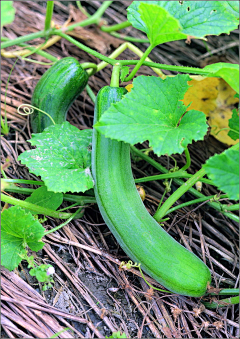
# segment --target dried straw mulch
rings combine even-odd
[[[167,294],[151,290],[141,277],[138,270],[124,271],[119,269],[119,262],[128,259],[121,250],[101,218],[96,206],[89,206],[81,220],[75,220],[57,232],[46,237],[44,249],[36,256],[36,263],[52,263],[56,269],[54,289],[43,293],[37,281],[31,278],[23,262],[13,273],[2,268],[2,337],[17,338],[47,338],[67,327],[69,331],[59,334],[58,338],[103,338],[118,330],[130,337],[179,338],[234,338],[239,336],[238,313],[238,305],[216,310],[204,309],[199,299]],[[213,283],[216,287],[236,287],[239,281],[238,270],[238,229],[235,223],[218,212],[208,208],[206,204],[200,204],[171,214],[164,227],[175,238],[205,261],[212,271]],[[8,77],[16,59],[2,57],[1,107],[3,115],[5,107],[11,129],[8,137],[2,137],[2,149],[1,160],[3,164],[10,158],[11,166],[6,169],[6,175],[10,178],[18,178],[31,179],[36,178],[16,159],[20,153],[30,148],[26,140],[30,139],[31,135],[28,119],[18,114],[16,108],[23,103],[30,103],[33,88],[47,67],[19,59],[12,72],[8,86],[5,105],[5,96]],[[207,51],[202,41],[193,41],[190,46],[181,41],[161,46],[152,53],[152,59],[162,63],[202,66],[211,59],[216,61],[239,62],[235,51],[237,32],[233,32],[230,36],[210,37],[207,44],[212,56]],[[13,2],[16,9],[16,18],[12,24],[3,29],[3,36],[13,38],[43,29],[45,8],[40,3],[31,1]],[[122,43],[121,39],[113,38],[93,26],[77,30],[77,36],[80,41],[107,55]],[[70,109],[68,119],[71,123],[81,129],[92,127],[93,115],[93,105],[85,90]],[[191,145],[192,173],[199,169],[200,163],[216,152],[220,152],[226,147],[208,135],[205,141]],[[75,57],[81,62],[100,62],[63,39],[48,48],[48,52],[60,58],[71,55]],[[152,182],[144,185],[147,193],[146,206],[150,213],[154,213],[164,188],[161,182]],[[61,2],[56,1],[53,21],[61,26],[72,12],[73,21],[83,15]],[[124,20],[126,6],[129,2],[115,2],[104,14],[110,25]],[[111,68],[107,68],[91,77],[89,83],[95,94],[103,86],[109,84]],[[151,166],[141,162],[133,165],[134,177],[157,174]],[[91,14],[101,5],[99,1],[89,1],[83,3]],[[62,223],[49,217],[44,226],[48,229]],[[141,33],[128,28],[123,32],[136,37],[141,37]],[[202,191],[206,194],[217,194],[216,190],[205,185]],[[137,57],[128,50],[121,56],[125,59]],[[167,167],[169,161],[165,156],[156,160]],[[47,59],[32,54],[31,59],[47,62]],[[184,156],[176,156],[179,166],[184,164]],[[143,67],[142,74],[153,74],[151,70]],[[26,196],[12,194],[22,200]],[[148,280],[157,287],[161,287],[149,278]],[[42,43],[41,38],[31,44]],[[144,50],[145,46],[136,44]],[[7,50],[20,49],[16,47]]]

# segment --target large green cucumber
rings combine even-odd
[[[80,94],[87,84],[88,78],[87,72],[83,69],[78,61],[72,57],[67,57],[58,61],[44,73],[38,82],[34,90],[31,102],[32,106],[36,107],[48,113],[53,119],[56,124],[60,124],[66,121],[66,116],[69,108],[73,102]],[[34,110],[33,114],[30,115],[31,126],[34,133],[40,133],[47,127],[53,124],[50,118],[37,110]]]
[[[141,263],[142,269],[158,282],[173,292],[188,296],[199,297],[205,294],[208,285],[211,281],[211,275],[207,266],[195,255],[181,245],[170,236],[156,221],[147,211],[135,186],[131,168],[130,153],[130,146],[126,143],[106,138],[95,129],[93,132],[92,155],[92,172],[95,184],[94,189],[97,203],[103,218],[109,228],[123,249],[134,262]],[[105,86],[98,93],[96,101],[94,117],[95,123],[99,120],[100,116],[114,103],[121,100],[122,96],[126,93],[125,89]]]

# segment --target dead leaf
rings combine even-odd
[[[68,4],[69,12],[69,19],[73,20],[75,22],[80,22],[88,18],[87,17],[81,10],[80,10],[74,6],[70,3]]]
[[[240,140],[235,140],[231,139],[228,135],[229,129],[228,122],[232,115],[232,111],[235,103],[239,102],[239,98],[233,98],[236,92],[222,79],[214,77],[202,78],[204,79],[192,80],[187,83],[191,86],[185,94],[183,101],[186,106],[190,105],[187,110],[191,110],[192,109],[204,112],[208,118],[208,122],[211,127],[211,131],[210,134],[220,141],[228,145],[232,145],[236,144]]]
[[[220,288],[216,288],[212,286],[208,286],[207,288],[207,292],[210,293],[214,293],[218,295],[219,293],[222,289]]]
[[[195,317],[199,317],[199,316],[205,309],[205,307],[202,303],[199,307],[193,308],[194,316]]]
[[[210,322],[208,321],[204,321],[203,320],[202,325],[206,330],[210,325]]]
[[[223,328],[223,323],[220,321],[215,321],[213,324],[218,330]]]
[[[182,310],[177,307],[171,307],[171,311],[173,315],[174,319],[175,322],[177,318],[182,312]]]
[[[90,47],[96,50],[105,56],[111,49],[111,45],[115,50],[124,41],[114,37],[107,33],[102,31],[95,25],[91,29],[87,29],[82,27],[77,27],[67,33],[69,35],[81,40],[85,45]],[[74,24],[74,23],[83,21],[87,18],[82,12],[72,5],[69,5],[69,19],[71,19],[70,25]]]
[[[107,309],[103,308],[101,310],[100,318],[103,319],[109,312]]]
[[[151,300],[152,300],[153,295],[154,297],[154,292],[153,288],[149,288],[147,291],[145,296]]]

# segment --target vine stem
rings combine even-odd
[[[59,59],[48,53],[42,50],[24,43],[18,43],[20,44],[15,44],[21,47],[25,47],[25,49],[23,50],[19,50],[15,52],[13,51],[6,51],[3,49],[1,50],[1,54],[3,57],[10,58],[14,58],[20,56],[24,56],[30,51],[33,53],[39,54],[49,60],[54,62],[59,60]],[[48,43],[49,45],[49,40],[47,44],[46,42],[44,45],[44,48],[47,48]],[[7,38],[5,39],[4,37],[4,41],[8,41],[11,40]]]
[[[151,181],[161,180],[165,179],[180,178],[191,178],[192,176],[193,175],[186,172],[181,170],[174,172],[168,172],[165,174],[161,174],[153,176],[149,176],[141,178],[135,179],[135,183],[139,183]],[[207,184],[212,185],[214,185],[213,182],[209,179],[201,178],[200,181]]]
[[[44,236],[46,235],[54,232],[68,224],[80,211],[82,209],[78,208],[80,209],[76,209],[78,210],[70,216],[65,222],[52,229],[48,231],[46,231],[44,232]]]
[[[151,45],[150,45],[143,54],[142,56],[132,71],[128,77],[123,80],[126,82],[127,82],[131,80],[135,75],[139,69],[142,65],[145,60],[148,56],[154,47]]]
[[[169,214],[177,210],[188,206],[191,205],[199,203],[213,199],[219,199],[227,199],[229,197],[226,195],[222,195],[218,198],[214,195],[210,196],[209,196],[192,200],[178,205],[173,207],[167,211],[165,215]],[[224,210],[224,205],[222,205],[222,206]],[[236,205],[231,205],[234,206]]]
[[[186,164],[180,169],[183,171],[187,170],[191,165],[191,159],[189,151],[187,147],[184,149],[184,150],[186,157]]]
[[[69,218],[74,214],[70,213],[64,213],[52,210],[44,207],[38,206],[29,202],[23,201],[4,194],[1,194],[1,200],[6,203],[19,206],[26,209],[31,210],[39,214],[41,214],[49,216],[56,218],[63,219],[67,219]],[[82,213],[81,212],[79,217],[80,217],[84,214]]]
[[[101,26],[101,30],[105,32],[111,32],[120,30],[126,28],[130,26],[132,26],[130,22],[129,21],[126,21],[122,22],[118,24],[110,26]]]
[[[63,197],[64,201],[67,201],[76,203],[82,206],[89,203],[96,203],[96,200],[94,196],[83,196],[68,194],[63,194]],[[9,183],[8,186],[4,187],[4,191],[8,192],[17,193],[28,195],[32,194],[36,189],[22,187],[16,186],[13,184]],[[5,180],[1,179],[2,187]]]
[[[82,6],[80,1],[76,1],[76,3],[80,11],[89,18],[90,17],[92,16],[82,7]]]
[[[101,7],[89,18],[80,22],[70,25],[65,28],[60,29],[58,30],[49,30],[49,32],[45,32],[45,30],[44,30],[30,34],[23,36],[17,38],[6,42],[2,43],[1,48],[6,48],[17,44],[22,43],[39,38],[46,38],[48,35],[57,33],[55,32],[64,29],[65,32],[73,30],[76,27],[84,27],[93,24],[98,24],[102,15],[103,15],[107,8],[111,5],[112,1],[104,1]]]
[[[143,53],[139,48],[132,44],[128,42],[126,42],[119,46],[109,57],[110,58],[114,59],[117,57],[127,49],[127,48],[137,55],[141,58],[143,54]],[[166,77],[159,68],[156,68],[152,67],[153,71],[159,76],[162,78],[164,78]],[[108,63],[104,61],[102,61],[102,62],[98,64],[98,71],[102,70],[102,69],[108,65]],[[150,58],[147,57],[146,60],[150,62],[152,62]],[[135,62],[135,64],[139,61],[137,60],[131,60]],[[118,60],[122,66],[122,60]]]
[[[82,63],[81,66],[83,69],[87,69],[88,76],[90,76],[96,73],[97,71],[97,65],[93,63],[87,62],[86,63]]]
[[[76,27],[84,27],[89,25],[96,24],[98,25],[102,16],[106,10],[112,3],[114,1],[103,1],[101,7],[90,17],[85,20],[81,21],[83,22],[73,24],[68,26],[65,30],[66,32],[69,31],[73,30]]]
[[[152,68],[158,68],[171,71],[178,72],[196,74],[202,75],[204,76],[209,75],[209,71],[207,71],[203,69],[192,67],[181,66],[171,65],[162,64],[153,62],[145,61],[141,64],[147,66],[148,66]],[[119,60],[119,61],[123,66],[126,65],[134,65],[138,63],[138,61],[136,60]]]
[[[21,43],[22,43],[39,38],[46,37],[47,35],[48,34],[44,31],[40,31],[33,33],[23,36],[21,36],[15,39],[4,42],[1,45],[1,49],[13,46],[13,45],[17,45]]]
[[[153,159],[148,156],[133,146],[131,146],[131,150],[138,156],[149,163],[150,164],[161,172],[164,173],[168,173],[168,170]],[[224,215],[238,223],[239,223],[239,217],[233,213],[225,212],[222,209],[221,204],[220,204],[216,202],[210,202],[211,201],[207,202],[207,204],[214,209],[219,211]],[[188,191],[196,197],[201,198],[205,197],[205,195],[195,189],[191,187]],[[177,178],[173,178],[173,180],[177,185],[181,186],[185,184],[185,182]],[[237,145],[239,146],[239,144],[235,145],[231,147],[237,150]]]
[[[153,217],[159,222],[165,216],[167,212],[174,203],[198,181],[205,175],[206,175],[206,173],[205,169],[202,168],[196,173],[188,180],[173,193],[163,204],[156,212]]]
[[[44,32],[48,34],[50,32],[51,28],[51,23],[53,11],[54,5],[54,1],[47,1],[47,5],[45,19],[45,25]]]
[[[207,294],[216,296],[219,295],[230,295],[239,294],[239,288],[235,289],[233,288],[229,288],[231,289],[222,289],[218,292],[214,292],[208,293]]]
[[[116,61],[114,59],[120,54],[127,48],[131,50],[136,54],[140,56],[142,53],[137,47],[130,43],[125,43],[122,45],[110,55],[110,57],[103,56],[103,55],[80,43],[76,40],[70,37],[66,34],[61,31],[62,30],[52,30],[52,34],[54,34],[64,38],[86,52],[99,58],[102,62],[98,65],[98,71],[104,68],[109,64],[114,65]],[[163,74],[160,69],[168,70],[176,72],[204,75],[208,75],[210,73],[199,68],[181,66],[169,65],[161,64],[149,61],[143,61],[142,64],[143,65],[150,67],[162,78],[165,79],[166,75]],[[7,41],[2,44],[1,48],[5,48],[14,45],[20,45],[25,42],[37,38],[46,36],[44,32],[40,30],[40,32],[33,33],[27,36],[23,36],[16,39]],[[137,65],[139,62],[139,60],[117,60],[122,66],[127,65]],[[42,55],[52,61],[56,61],[59,60],[49,54],[48,53],[44,55],[39,53],[43,53],[43,51],[37,51],[38,54]],[[10,56],[8,51],[2,51],[2,55],[7,57],[14,57],[11,51],[11,56]],[[34,48],[30,46],[26,46],[26,48]],[[49,42],[48,40],[45,46],[46,47]],[[52,37],[55,39],[58,37]],[[81,25],[82,27],[85,25]]]
[[[116,32],[111,32],[110,34],[115,37],[123,40],[131,42],[144,43],[150,43],[149,39],[144,39],[136,38],[129,36],[125,36],[127,35],[120,34]]]
[[[112,59],[102,55],[102,54],[84,45],[66,34],[61,31],[57,30],[55,30],[54,33],[55,34],[64,38],[78,47],[82,50],[100,59],[101,60],[105,61],[110,64],[113,65],[116,63],[116,60]]]
[[[95,103],[96,97],[90,86],[87,84],[86,86],[86,90],[88,94],[88,95],[92,101],[94,103]]]
[[[239,296],[234,296],[236,297],[232,297],[221,299],[217,301],[208,302],[202,301],[202,304],[208,309],[214,309],[224,307],[230,306],[235,304],[239,304]]]

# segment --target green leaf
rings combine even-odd
[[[230,120],[229,121],[229,125],[230,131],[228,132],[228,136],[234,140],[240,139],[239,138],[239,115],[237,110],[235,108],[232,112],[232,116]]]
[[[17,206],[15,206],[3,211],[1,215],[2,220],[1,229],[1,264],[10,270],[12,270],[18,266],[22,259],[19,255],[23,255],[26,251],[24,246],[28,245],[32,251],[38,251],[43,248],[44,244],[42,241],[38,241],[44,236],[44,229],[40,223],[30,213],[26,213],[25,210]]]
[[[128,8],[128,19],[132,24],[136,28],[146,33],[151,44],[154,47],[162,43],[175,40],[186,39],[187,35],[180,32],[182,28],[178,20],[174,18],[171,14],[163,8],[157,5],[157,1],[150,1],[146,3],[143,0],[138,2],[133,2]]]
[[[208,65],[202,69],[209,72],[208,76],[217,76],[223,78],[238,94],[239,92],[239,66],[238,64],[224,63],[218,63],[214,64]]]
[[[126,334],[123,332],[122,335],[120,331],[116,332],[113,332],[111,336],[105,338],[127,338]]]
[[[43,264],[39,266],[37,266],[35,267],[30,270],[29,273],[31,276],[35,276],[39,282],[47,282],[52,281],[52,277],[47,274],[47,269],[52,265]]]
[[[4,25],[9,24],[13,22],[15,14],[15,8],[13,6],[13,1],[1,1],[1,26],[6,26]]]
[[[26,151],[20,155],[18,159],[29,168],[30,172],[40,176],[48,188],[49,191],[58,192],[84,192],[93,187],[93,179],[90,171],[91,159],[91,154],[90,149],[92,138],[92,129],[80,130],[68,122],[63,123],[50,126],[43,131],[43,133],[33,134],[30,141],[32,145],[37,146],[37,149]]]
[[[57,210],[58,207],[62,204],[63,200],[63,194],[61,193],[56,193],[49,191],[48,191],[46,186],[42,186],[37,189],[27,198],[24,200],[26,201],[42,207],[48,208],[53,210]],[[30,211],[33,215],[38,213],[36,212],[25,209],[26,211]]]
[[[128,19],[134,27],[148,34],[148,28],[152,24],[150,21],[143,18],[143,13],[141,12],[142,4],[148,4],[148,7],[145,7],[144,11],[149,11],[150,6],[156,8],[156,6],[163,8],[174,18],[179,21],[181,29],[180,33],[198,38],[202,38],[208,35],[218,35],[222,33],[228,33],[238,27],[239,20],[237,16],[238,9],[236,5],[233,5],[233,1],[182,1],[181,3],[178,1],[133,1],[131,5],[127,8],[128,14]],[[184,39],[184,35],[178,38],[179,39]]]
[[[186,111],[186,107],[181,100],[189,87],[187,83],[190,79],[188,75],[177,75],[176,77],[163,79],[152,76],[139,76],[133,80],[133,87],[130,93],[126,94],[124,98],[119,102],[113,105],[103,114],[98,123],[93,126],[107,137],[127,142],[132,145],[149,140],[149,145],[157,155],[181,153],[192,140],[202,140],[207,131],[206,117],[204,113],[194,110]]]
[[[121,68],[120,77],[121,82],[123,82],[125,78],[129,73],[130,72],[130,68],[128,66],[124,66]]]
[[[232,13],[235,17],[235,18],[239,20],[239,5],[238,1],[221,1],[222,5],[225,7],[227,12]]]
[[[207,160],[205,165],[202,166],[206,171],[208,176],[219,189],[228,194],[229,198],[235,200],[239,200],[239,151],[236,149],[230,148],[220,154],[217,154]]]
[[[180,25],[178,20],[171,15],[165,9],[160,7],[156,5],[148,4],[141,3],[139,7],[139,11],[142,21],[146,24],[146,28],[145,32],[147,35],[152,46],[156,46],[160,44],[165,42],[183,39],[187,38],[187,34],[180,33],[181,29],[181,25]]]

